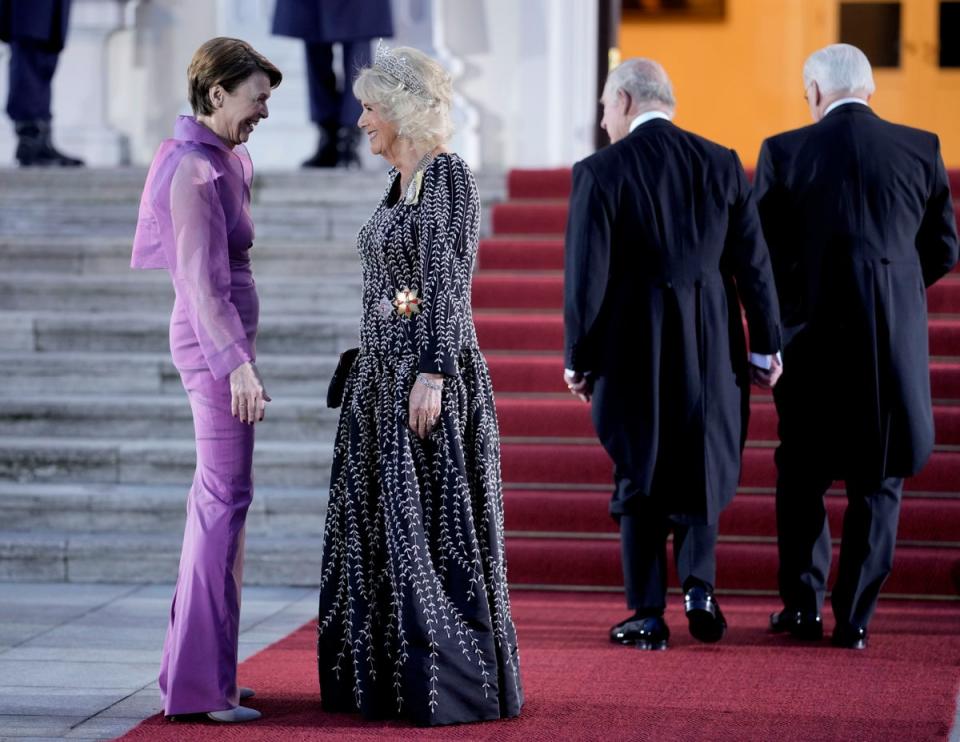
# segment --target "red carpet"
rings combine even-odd
[[[608,627],[623,617],[622,599],[614,596],[514,592],[514,603],[527,705],[516,720],[422,730],[397,722],[366,722],[355,716],[328,714],[320,711],[315,666],[315,627],[312,623],[242,664],[239,680],[259,693],[249,704],[264,713],[263,720],[243,726],[173,723],[155,716],[121,739],[150,741],[265,740],[520,740],[524,742],[556,742],[570,740],[769,740],[807,742],[819,740],[945,740],[954,714],[960,656],[957,607],[941,603],[883,602],[872,626],[871,643],[867,652],[832,649],[827,643],[801,644],[765,633],[767,614],[777,606],[771,599],[728,598],[722,603],[731,627],[723,643],[703,646],[690,638],[677,600],[666,616],[673,632],[669,651],[652,653],[611,645],[606,639]]]
[[[588,407],[571,398],[562,381],[563,234],[571,182],[570,169],[513,171],[508,178],[509,200],[492,208],[493,235],[482,241],[472,293],[480,342],[490,363],[502,433],[507,542],[512,584],[559,588],[565,586],[616,588],[621,581],[615,526],[607,515],[606,503],[612,478],[612,465],[595,438]],[[925,470],[907,482],[893,576],[884,588],[887,595],[938,597],[957,601],[960,593],[960,274],[956,272],[928,291],[929,333],[933,361],[931,370],[937,449]],[[740,493],[722,517],[718,584],[721,589],[775,594],[776,555],[773,492],[777,417],[769,393],[755,391]],[[828,499],[832,533],[838,537],[844,504],[841,482],[840,491]],[[950,175],[960,186],[960,172]]]
[[[717,583],[731,628],[721,644],[704,646],[691,640],[675,595],[667,618],[674,632],[670,651],[649,654],[608,644],[607,629],[624,616],[618,540],[606,511],[613,466],[594,438],[588,407],[572,400],[562,381],[562,239],[571,175],[569,169],[510,173],[510,201],[493,208],[494,237],[482,241],[474,291],[478,333],[491,367],[502,433],[507,549],[527,701],[522,717],[506,722],[426,730],[397,723],[362,722],[358,717],[326,714],[320,710],[315,665],[315,626],[307,626],[241,665],[240,682],[259,691],[251,704],[266,716],[252,725],[173,724],[155,716],[123,738],[133,740],[468,740],[560,741],[565,740],[944,740],[954,719],[960,661],[960,441],[960,273],[928,292],[937,450],[922,474],[907,481],[893,573],[885,588],[886,597],[871,627],[871,647],[865,652],[834,650],[826,643],[803,645],[766,633],[767,615],[777,608],[774,505],[776,418],[770,394],[755,393],[740,492],[722,517]],[[832,531],[838,536],[844,501],[841,488],[827,498]],[[571,587],[594,591],[580,594],[556,591]]]

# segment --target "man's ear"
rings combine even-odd
[[[208,96],[211,103],[215,108],[219,108],[223,106],[224,89],[218,84],[210,87],[208,91]]]
[[[821,105],[822,99],[822,95],[818,84],[815,80],[811,85],[813,89],[813,101],[815,106],[818,107]]]
[[[632,97],[622,88],[617,91],[618,103],[622,103],[623,107],[623,114],[626,116],[629,112],[632,105]]]

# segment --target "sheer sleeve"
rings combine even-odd
[[[236,307],[230,301],[230,271],[225,216],[217,186],[216,174],[210,162],[200,154],[190,153],[181,160],[173,177],[170,190],[170,209],[174,236],[168,248],[174,252],[167,258],[178,299],[185,305],[189,321],[198,339],[201,350],[214,378],[222,378],[245,362],[253,360],[252,350]]]
[[[421,215],[419,234],[423,289],[418,338],[419,371],[429,373],[438,373],[450,376],[457,374],[457,362],[463,338],[465,325],[469,320],[470,285],[473,258],[476,248],[476,223],[479,210],[479,201],[473,177],[464,163],[456,157],[440,156],[431,168],[430,178],[425,184],[420,203]]]

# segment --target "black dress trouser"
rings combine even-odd
[[[9,85],[6,111],[12,121],[16,122],[39,121],[49,121],[51,117],[51,91],[52,79],[57,66],[59,50],[52,50],[48,43],[28,39],[10,41]]]
[[[718,532],[718,525],[693,525],[677,522],[662,514],[651,504],[650,508],[642,507],[633,514],[620,516],[622,561],[628,607],[645,615],[662,615],[666,604],[667,582],[667,567],[666,544],[669,533],[673,532],[674,557],[681,586],[686,590],[691,584],[700,583],[712,591],[716,575],[715,550]]]
[[[778,585],[785,609],[819,614],[823,607],[832,558],[832,543],[824,497],[834,480],[836,467],[863,457],[857,450],[857,433],[846,433],[845,420],[860,414],[823,374],[822,359],[837,354],[837,343],[827,344],[811,333],[801,332],[787,345],[784,354],[784,373],[773,392],[778,414],[780,444],[775,455],[777,470],[776,508],[779,560]],[[903,478],[883,478],[876,476],[851,476],[846,479],[847,498],[837,575],[831,601],[837,624],[866,629],[876,607],[879,591],[892,569],[903,484]]]
[[[344,76],[344,90],[338,90],[336,77],[333,66],[333,43],[306,42],[306,62],[311,120],[320,126],[355,128],[362,109],[352,91],[353,82],[361,68],[369,65],[371,60],[369,40],[341,42]]]
[[[833,481],[830,476],[817,472],[817,466],[806,456],[795,455],[789,443],[781,443],[776,453],[777,470],[776,511],[780,567],[778,577],[780,594],[786,609],[820,614],[824,601],[832,556],[832,544],[824,497]],[[847,506],[844,516],[838,571],[831,598],[832,609],[838,624],[866,628],[875,610],[881,587],[892,570],[903,483],[903,478],[851,479],[846,480]]]

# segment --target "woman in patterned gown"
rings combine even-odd
[[[462,158],[443,149],[450,135],[451,80],[438,63],[412,48],[379,49],[373,64],[360,72],[353,89],[364,109],[358,123],[374,152],[393,164],[385,196],[359,234],[358,247],[363,269],[363,310],[360,353],[347,377],[337,435],[325,529],[319,610],[318,663],[323,708],[333,711],[358,711],[368,718],[401,717],[423,726],[515,717],[523,704],[515,628],[511,615],[504,550],[498,428],[488,368],[478,346],[471,310],[471,273],[478,245],[480,206],[473,176]]]

